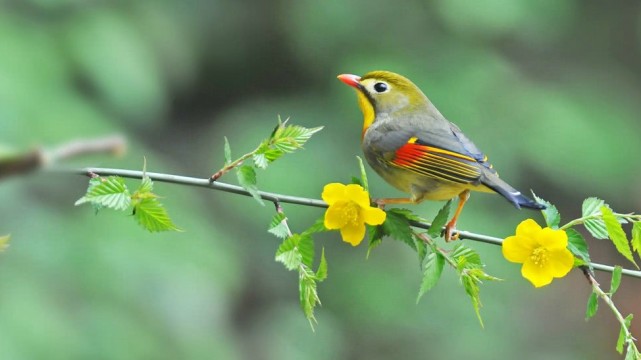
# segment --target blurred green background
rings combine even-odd
[[[346,182],[357,172],[361,118],[353,91],[336,80],[335,75],[385,69],[404,74],[417,83],[448,118],[459,125],[488,155],[505,180],[523,191],[532,189],[558,206],[566,221],[579,214],[582,199],[599,195],[620,212],[641,211],[639,120],[641,106],[641,5],[638,1],[518,0],[454,0],[391,2],[378,0],[172,1],[0,0],[0,144],[20,149],[49,148],[71,140],[120,133],[129,139],[129,150],[123,158],[92,157],[73,160],[70,164],[141,169],[144,155],[151,171],[206,177],[222,165],[223,136],[228,136],[235,156],[252,149],[272,129],[279,114],[303,126],[326,126],[302,151],[286,157],[258,175],[260,189],[317,198],[326,182]],[[156,189],[182,233],[148,234],[125,214],[72,206],[86,189],[87,179],[76,175],[40,175],[11,178],[0,183],[0,234],[12,233],[12,245],[0,258],[0,359],[614,359],[618,326],[605,307],[587,323],[583,319],[589,288],[578,270],[542,289],[535,289],[520,276],[518,265],[505,262],[496,246],[470,243],[487,262],[487,272],[507,281],[482,286],[484,329],[479,326],[467,297],[449,268],[436,288],[415,304],[421,276],[415,254],[400,242],[386,241],[366,260],[366,247],[353,248],[331,233],[317,237],[316,247],[325,246],[330,277],[318,287],[323,305],[316,313],[319,323],[313,333],[298,306],[296,275],[273,261],[278,240],[265,231],[274,210],[242,196],[158,183]],[[460,221],[459,228],[502,237],[511,234],[520,220],[540,214],[516,210],[499,196],[474,194]],[[625,278],[615,299],[623,312],[641,316],[641,280]],[[322,210],[285,205],[293,231],[303,230],[322,214]],[[593,260],[627,265],[608,244],[589,239]],[[374,196],[400,195],[369,172]],[[431,219],[441,203],[417,205],[417,212]],[[640,320],[632,325],[639,339]],[[610,278],[600,273],[598,278],[606,285]]]

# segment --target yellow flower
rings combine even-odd
[[[566,232],[562,230],[555,230],[548,227],[542,229],[533,219],[527,219],[519,224],[516,229],[516,234],[505,239],[502,246],[503,255],[509,261],[523,264],[521,271],[523,277],[527,279],[536,287],[541,287],[549,284],[555,278],[560,278],[564,276],[573,268],[574,258],[571,252],[567,249],[568,239]]]
[[[322,194],[322,198],[329,206],[325,214],[324,220],[324,224],[327,229],[340,229],[341,235],[344,241],[356,246],[361,242],[364,237],[366,229],[364,224],[375,225],[381,225],[385,220],[386,214],[383,210],[370,206],[370,200],[369,195],[360,185],[352,184],[346,185],[338,183],[330,183],[325,186]]]

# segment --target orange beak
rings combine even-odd
[[[348,85],[358,89],[360,86],[360,76],[349,74],[341,74],[336,77],[344,83]]]

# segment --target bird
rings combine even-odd
[[[361,137],[361,147],[367,162],[385,181],[402,192],[409,194],[408,198],[382,198],[374,201],[381,208],[388,204],[417,204],[424,200],[444,201],[459,197],[457,207],[451,220],[446,224],[443,234],[446,241],[456,240],[459,234],[455,231],[456,223],[472,191],[500,194],[518,209],[523,208],[542,210],[545,206],[527,197],[502,180],[483,152],[463,133],[459,127],[444,117],[418,86],[404,76],[388,71],[371,71],[362,76],[347,74],[338,75],[339,80],[356,89],[359,107],[363,114],[363,125]]]

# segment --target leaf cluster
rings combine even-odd
[[[225,139],[224,154],[225,158],[225,166],[218,172],[219,176],[236,167],[237,179],[240,185],[251,194],[254,199],[263,206],[264,203],[258,192],[256,173],[255,169],[266,169],[269,164],[280,158],[287,153],[291,153],[301,148],[316,132],[320,131],[324,127],[307,128],[297,125],[288,124],[288,118],[283,122],[279,116],[278,123],[268,138],[262,141],[256,149],[232,161],[231,148],[226,136]],[[243,165],[244,160],[252,159],[252,165]]]
[[[158,196],[153,191],[153,182],[145,173],[139,186],[132,194],[129,190],[123,178],[117,176],[101,177],[97,176],[90,179],[88,188],[86,194],[75,202],[76,206],[88,203],[92,205],[96,213],[104,208],[120,211],[131,211],[138,224],[150,232],[173,231],[181,231],[170,218],[166,209],[161,203]]]
[[[405,243],[413,250],[417,252],[423,274],[417,297],[417,303],[430,290],[436,286],[442,274],[445,263],[449,264],[451,268],[455,270],[466,293],[470,297],[473,307],[481,325],[483,324],[480,314],[481,303],[480,298],[480,286],[484,280],[501,280],[484,272],[484,265],[478,253],[460,242],[454,245],[453,250],[447,250],[437,245],[435,239],[441,237],[442,229],[446,223],[450,213],[451,203],[449,200],[439,211],[433,220],[427,232],[421,233],[414,231],[411,226],[413,221],[423,221],[408,209],[388,209],[386,220],[382,225],[370,228],[369,246],[368,253],[382,242],[385,236]]]
[[[641,257],[641,217],[633,214],[622,214],[614,212],[604,200],[594,197],[588,197],[582,204],[582,213],[580,218],[575,219],[560,227],[560,229],[565,230],[568,236],[568,249],[576,256],[574,265],[584,267],[584,271],[592,283],[593,291],[588,299],[586,310],[586,320],[592,317],[598,312],[600,298],[610,307],[619,321],[621,327],[616,346],[617,351],[622,355],[625,345],[626,359],[641,359],[641,357],[631,333],[630,326],[633,315],[631,314],[624,318],[614,304],[612,298],[620,286],[622,274],[622,267],[618,265],[613,268],[609,292],[604,292],[593,279],[591,273],[591,262],[587,243],[583,236],[576,228],[581,225],[593,238],[601,240],[610,240],[618,252],[639,269],[634,257],[634,251]],[[543,212],[547,225],[552,228],[559,228],[561,217],[556,207],[550,203],[534,195],[537,202],[544,204],[548,207]],[[631,238],[628,238],[623,226],[628,223],[632,223]]]
[[[318,226],[318,222],[302,233],[296,233],[292,234],[287,224],[287,219],[284,213],[281,211],[274,216],[270,224],[268,231],[277,237],[283,239],[275,254],[275,260],[282,263],[289,271],[297,271],[299,275],[299,299],[301,307],[312,328],[317,321],[314,315],[314,310],[317,305],[321,305],[317,290],[317,283],[324,281],[327,277],[327,263],[324,248],[322,250],[319,263],[316,272],[312,270],[314,265],[315,257],[314,241],[312,236],[314,232],[325,231],[325,228]],[[319,223],[322,225],[322,218]]]

